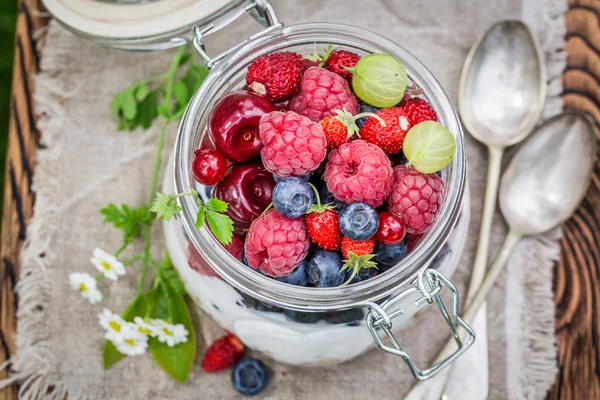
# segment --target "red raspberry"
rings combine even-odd
[[[409,253],[413,251],[420,242],[423,237],[423,235],[417,234],[413,235],[409,234],[406,235],[407,243],[407,253]]]
[[[325,158],[326,154],[327,142],[323,131],[319,124],[313,122],[309,119],[291,111],[285,112],[276,111],[262,116],[259,124],[260,138],[264,145],[261,151],[261,155],[264,166],[270,172],[282,178],[290,176],[302,176],[316,169]]]
[[[421,234],[427,232],[435,219],[437,213],[442,202],[444,188],[444,184],[440,177],[436,174],[423,174],[413,168],[402,165],[399,165],[394,168],[394,179],[391,194],[388,200],[389,210],[396,214],[403,215],[406,226],[406,232],[412,234]]]
[[[303,66],[303,59],[301,55],[291,52],[280,52],[270,54],[257,58],[248,68],[246,79],[249,89],[254,92],[265,96],[272,101],[279,101],[291,97],[298,87],[302,76]]]
[[[295,269],[306,256],[309,246],[309,241],[306,223],[304,218],[289,219],[275,210],[270,210],[255,220],[250,227],[245,241],[245,255],[250,266],[257,268],[266,275],[273,277],[279,277],[286,276]]]
[[[360,56],[354,53],[348,51],[342,50],[335,50],[330,54],[325,63],[325,68],[343,77],[347,81],[351,84],[352,78],[352,73],[344,69],[344,67],[350,68],[355,66],[356,63],[360,60]]]
[[[376,145],[383,149],[386,154],[394,154],[398,153],[402,146],[405,137],[407,133],[412,126],[409,121],[406,114],[402,108],[398,107],[393,107],[376,111],[375,114],[383,119],[385,123],[385,127],[381,125],[380,121],[373,117],[368,117],[360,129],[359,136],[365,141]]]
[[[383,203],[390,193],[393,180],[393,171],[389,159],[379,147],[360,140],[356,140],[349,143],[342,144],[338,149],[331,151],[323,177],[330,192],[339,200],[345,203],[358,202],[364,202],[373,207],[378,207]]]
[[[334,251],[339,249],[342,236],[339,226],[339,220],[338,213],[331,209],[326,209],[323,211],[313,211],[305,215],[309,235],[312,241],[320,247],[326,250]]]
[[[300,90],[292,99],[290,103],[290,109],[301,115],[305,116],[316,122],[321,120],[326,117],[334,115],[336,110],[344,109],[352,114],[356,114],[359,110],[359,105],[356,98],[350,89],[348,83],[340,76],[323,68],[311,67],[304,73],[300,86]]]
[[[245,351],[245,347],[239,339],[238,337],[232,334],[229,334],[218,339],[209,346],[201,362],[201,368],[207,372],[213,372],[232,367],[243,357]]]
[[[413,126],[425,121],[438,121],[437,115],[433,108],[428,102],[421,98],[413,98],[403,102],[400,107],[404,110],[410,122]]]

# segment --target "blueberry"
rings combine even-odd
[[[362,268],[353,278],[349,283],[350,284],[357,283],[370,278],[378,272],[378,268]],[[348,280],[352,274],[352,270],[347,270],[345,279]]]
[[[359,113],[370,112],[370,113],[374,113],[380,109],[378,108],[377,108],[361,101],[360,102],[360,109]],[[362,127],[362,126],[368,117],[364,117],[356,120],[356,123],[359,128]]]
[[[309,324],[313,324],[317,322],[321,319],[321,313],[313,312],[302,312],[290,310],[284,310],[284,314],[286,318],[292,321],[302,323]]]
[[[283,309],[275,306],[270,305],[266,303],[256,300],[254,305],[254,309],[258,311],[279,313],[284,311]]]
[[[314,199],[314,194],[307,181],[298,177],[291,177],[280,180],[275,187],[272,196],[273,205],[281,214],[289,218],[296,218],[305,214],[309,209],[313,203]]]
[[[333,287],[341,285],[344,281],[345,277],[345,273],[340,273],[342,262],[339,254],[338,253],[322,250],[317,252],[310,261],[308,268],[309,281],[317,287]]]
[[[312,174],[313,173],[309,173],[305,175],[298,177],[300,178],[306,181],[307,181],[311,178]],[[278,183],[283,179],[281,178],[275,174],[273,174],[274,181],[277,183]]]
[[[352,203],[343,208],[339,216],[339,223],[340,229],[343,235],[354,241],[362,241],[371,238],[377,231],[379,223],[379,218],[375,209],[367,204],[360,202]]]
[[[352,322],[357,321],[361,321],[364,317],[364,311],[360,308],[356,308],[348,310],[333,312],[329,312],[324,315],[323,318],[326,322],[333,324],[340,324]]]
[[[374,259],[379,265],[379,271],[382,272],[386,271],[395,265],[399,262],[406,256],[407,252],[407,240],[406,238],[398,244],[388,245],[377,242],[374,251],[376,255]]]
[[[235,390],[244,395],[249,396],[255,395],[262,391],[267,386],[269,379],[269,373],[264,363],[259,360],[246,357],[239,361],[235,366],[232,372],[232,383]]]
[[[305,286],[308,282],[307,266],[308,262],[304,259],[289,275],[282,277],[276,278],[276,280],[293,285],[301,286]]]

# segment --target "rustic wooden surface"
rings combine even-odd
[[[598,161],[590,190],[580,209],[564,228],[565,236],[561,243],[561,258],[556,268],[555,281],[557,312],[557,333],[560,373],[547,398],[565,400],[600,399],[600,297],[598,293],[600,280],[600,161]],[[31,98],[33,87],[31,76],[39,69],[39,58],[33,33],[47,22],[47,18],[38,18],[36,11],[40,9],[40,0],[19,0],[21,4],[17,27],[15,65],[13,80],[12,118],[10,124],[1,237],[0,258],[0,365],[15,351],[14,336],[16,327],[15,318],[17,299],[14,289],[19,273],[19,253],[26,234],[26,225],[31,217],[35,194],[30,188],[34,167],[34,157],[39,145],[39,134],[35,125],[35,115]],[[563,76],[565,108],[587,111],[600,126],[600,0],[569,0],[570,8],[566,15],[568,64]],[[18,389],[16,385],[0,391],[0,400],[15,400]]]

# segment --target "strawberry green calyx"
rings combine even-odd
[[[373,117],[379,121],[382,127],[386,126],[385,121],[381,117],[374,113],[366,112],[354,115],[347,111],[342,109],[343,110],[336,110],[337,117],[334,117],[344,124],[348,131],[348,137],[352,136],[359,133],[359,128],[356,123],[358,119],[366,117]]]
[[[316,49],[316,43],[315,46],[314,53],[309,56],[305,57],[307,59],[314,62],[319,62],[318,67],[323,67],[327,61],[332,52],[333,52],[334,48],[331,44],[328,44],[326,48],[325,47],[324,52],[323,54],[319,54]]]
[[[371,260],[377,255],[371,254],[359,256],[352,252],[348,252],[348,259],[344,260],[344,264],[340,271],[352,270],[352,273],[348,280],[340,286],[344,286],[350,283],[354,277],[358,274],[361,269],[365,268],[374,268],[378,270],[377,263]]]

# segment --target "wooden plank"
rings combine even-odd
[[[561,257],[556,269],[554,283],[557,312],[556,323],[560,370],[556,382],[548,395],[548,399],[565,400],[600,399],[600,298],[598,292],[600,281],[600,159],[596,165],[591,187],[583,203],[575,215],[564,227],[564,237],[561,243]],[[588,112],[600,126],[600,0],[569,0],[569,10],[565,16],[567,31],[567,67],[562,78],[565,108]]]
[[[48,18],[37,18],[37,12],[40,8],[40,0],[20,0],[15,39],[15,55],[12,87],[11,116],[9,127],[9,137],[6,162],[6,171],[0,245],[0,365],[15,352],[16,311],[18,300],[14,290],[19,274],[19,260],[21,247],[26,236],[26,226],[32,215],[35,196],[31,189],[31,180],[33,175],[34,159],[39,140],[39,133],[36,127],[32,99],[33,87],[31,78],[39,67],[39,59],[33,34],[47,22]],[[0,391],[0,400],[11,400],[17,398],[18,384]],[[0,374],[0,379],[6,377],[7,370]]]
[[[565,226],[565,236],[561,243],[561,257],[556,269],[555,282],[557,313],[557,332],[560,372],[548,398],[565,400],[600,399],[600,297],[597,293],[600,276],[600,161],[597,165],[591,189],[578,212]],[[26,232],[26,225],[30,218],[35,197],[30,185],[34,167],[34,157],[39,141],[31,99],[32,87],[31,75],[37,71],[39,64],[33,33],[48,21],[37,17],[33,11],[41,8],[40,0],[21,0],[17,27],[15,68],[13,82],[12,118],[10,125],[0,252],[0,364],[15,352],[14,335],[16,326],[15,317],[17,299],[13,291],[19,272],[19,254]],[[568,65],[563,78],[565,108],[587,111],[600,124],[600,0],[569,0],[570,9],[566,16]],[[16,399],[17,385],[0,392],[0,400]]]

